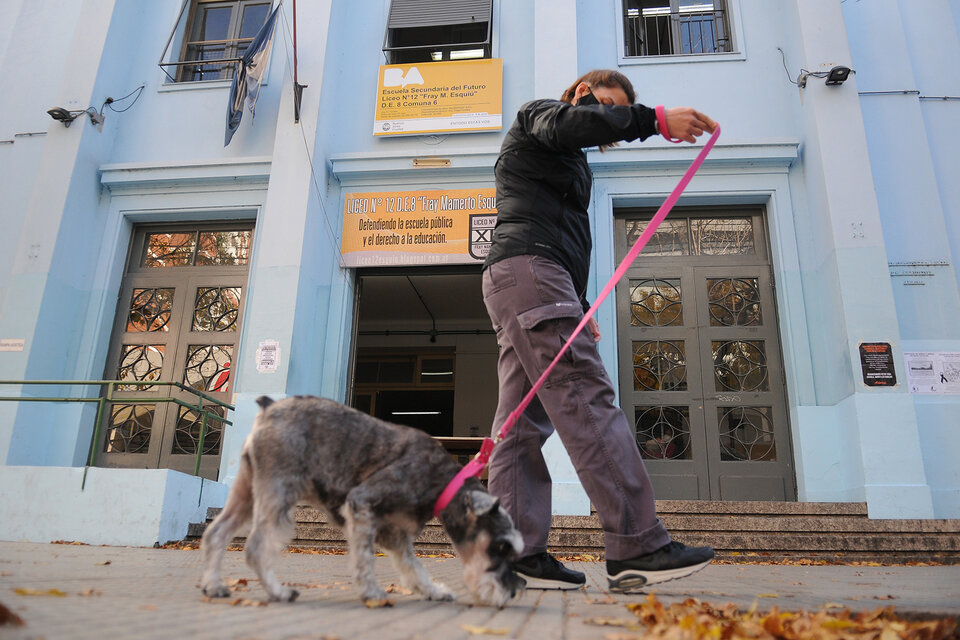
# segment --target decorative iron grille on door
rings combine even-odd
[[[105,378],[127,381],[176,381],[229,403],[232,384],[231,370],[238,343],[252,238],[252,223],[235,223],[227,225],[200,225],[172,228],[144,228],[136,230],[120,296]],[[98,459],[104,467],[169,468],[192,473],[200,439],[201,417],[197,412],[173,403],[133,404],[113,403],[108,410]],[[209,420],[204,440],[200,472],[203,477],[217,478],[223,429],[218,421]],[[130,385],[117,387],[124,396],[140,400],[180,391],[172,387]],[[184,394],[184,400],[196,403],[196,398]],[[218,406],[218,415],[226,411]]]
[[[745,500],[794,500],[796,495],[773,286],[761,210],[720,210],[706,212],[686,211],[673,214],[661,226],[617,288],[621,404],[635,425],[637,442],[659,498]],[[640,212],[618,212],[617,252],[623,257],[645,228],[649,218]]]

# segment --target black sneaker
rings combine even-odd
[[[571,570],[567,568],[555,558],[546,552],[542,552],[521,558],[512,563],[512,568],[526,580],[528,588],[537,589],[576,589],[584,585],[586,581],[584,573]]]
[[[607,568],[609,589],[616,592],[627,593],[645,586],[685,577],[703,569],[715,557],[712,547],[689,547],[673,540],[656,551],[627,560],[617,561],[607,560]]]

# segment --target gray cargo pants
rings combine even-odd
[[[585,328],[568,349],[506,439],[495,448],[489,468],[489,491],[499,497],[525,540],[524,555],[546,551],[551,518],[551,479],[540,448],[555,428],[598,515],[605,537],[606,559],[623,560],[656,550],[670,541],[670,536],[656,515],[653,490],[627,418],[615,402],[614,390],[589,331]],[[499,398],[493,428],[494,435],[561,349],[584,314],[568,273],[556,263],[538,256],[525,255],[501,260],[485,268],[482,279],[483,297],[501,349],[498,364]]]

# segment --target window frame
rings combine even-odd
[[[673,54],[650,56],[627,56],[625,38],[626,30],[624,4],[624,0],[610,0],[613,3],[619,40],[618,51],[618,65],[623,66],[636,66],[666,64],[739,61],[746,59],[746,48],[741,13],[741,0],[723,0],[727,14],[727,26],[729,30],[731,52],[707,53]]]
[[[268,8],[267,17],[275,7],[275,0],[184,0],[162,56],[158,64],[165,75],[162,89],[230,86],[236,73],[236,65],[241,60],[240,56],[219,58],[207,60],[186,60],[188,48],[192,45],[207,42],[224,42],[226,49],[236,50],[240,44],[251,42],[254,38],[242,38],[236,37],[221,41],[193,41],[192,37],[197,28],[196,21],[203,5],[230,5],[232,10],[228,35],[238,35],[242,24],[243,9],[248,6],[265,4]],[[185,78],[186,68],[219,63],[233,68],[227,77],[223,77],[224,69],[219,72],[220,77],[200,80]],[[267,84],[268,67],[261,84]],[[166,67],[172,67],[176,70],[172,74]]]
[[[466,60],[493,59],[494,55],[493,35],[494,31],[494,0],[490,0],[490,11],[486,31],[486,38],[481,41],[468,41],[440,44],[423,44],[400,46],[396,46],[391,43],[391,35],[396,28],[391,27],[391,16],[394,0],[390,1],[387,11],[382,50],[387,65],[402,64],[425,64],[433,62],[448,62],[453,60],[451,54],[457,51],[472,49],[482,49],[484,54],[479,57],[459,58],[455,61]],[[394,59],[397,53],[423,51],[429,56],[432,51],[438,51],[442,54],[439,60],[434,59],[403,61]],[[439,27],[454,29],[470,23],[450,23],[448,24],[427,24],[417,27],[413,26],[403,27],[409,29]]]

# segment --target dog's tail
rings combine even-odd
[[[268,396],[264,395],[256,399],[257,404],[261,407],[261,410],[265,410],[275,402],[273,399]]]

